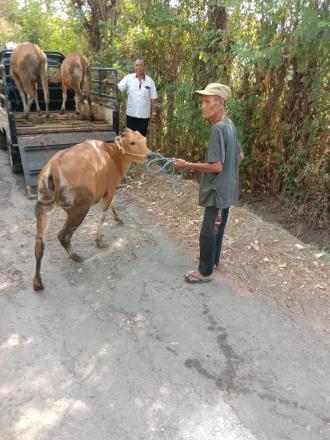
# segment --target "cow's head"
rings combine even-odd
[[[62,78],[61,77],[61,64],[58,64],[56,67],[56,68],[52,75],[50,76],[49,81],[51,83],[52,83],[56,84],[61,83]]]
[[[121,135],[116,137],[115,142],[119,150],[124,154],[128,156],[133,162],[146,163],[149,159],[154,157],[154,154],[148,149],[146,139],[139,131],[133,131],[127,128],[121,134]]]

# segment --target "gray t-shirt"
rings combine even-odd
[[[205,207],[214,206],[218,208],[226,208],[237,203],[239,198],[239,156],[242,151],[241,146],[238,140],[236,129],[233,123],[229,118],[226,117],[211,126],[211,130],[204,162],[212,163],[220,160],[223,165],[221,173],[201,173],[199,196],[199,205]]]

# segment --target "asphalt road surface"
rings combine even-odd
[[[182,281],[184,272],[195,267],[192,262],[140,208],[123,203],[118,193],[116,203],[124,222],[122,226],[115,224],[109,216],[103,232],[110,247],[100,250],[95,247],[97,207],[93,209],[73,239],[73,247],[86,258],[82,264],[68,259],[56,236],[64,217],[59,209],[55,214],[47,236],[43,269],[44,293],[33,293],[35,221],[33,211],[35,202],[26,198],[23,177],[11,174],[6,151],[0,151],[0,308],[0,439],[5,440],[235,440],[330,440],[330,351],[327,342],[305,325],[300,316],[284,316],[268,298],[241,296],[221,282],[191,286]]]

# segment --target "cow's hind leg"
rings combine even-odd
[[[31,82],[31,93],[33,94],[33,98],[35,102],[36,108],[37,111],[40,116],[41,112],[41,111],[38,100],[37,83],[38,82]]]
[[[22,102],[23,107],[24,117],[26,117],[26,106],[27,108],[26,98],[23,86],[19,77],[13,72],[14,80],[15,78],[15,83],[20,95]]]
[[[111,206],[111,207],[113,215],[114,220],[119,224],[122,224],[123,222],[115,208],[114,204],[113,203],[112,201]]]
[[[104,242],[103,243],[102,232],[102,227],[105,219],[106,213],[108,209],[111,202],[112,201],[107,198],[106,197],[102,199],[100,206],[99,216],[99,220],[96,238],[96,246],[102,248],[106,246]]]
[[[67,97],[67,88],[62,82],[62,104],[60,114],[64,114],[65,113],[65,109]]]
[[[34,81],[30,81],[26,86],[26,90],[25,88],[27,98],[26,109],[25,117],[28,118],[28,117],[32,103],[35,101],[37,111],[40,115],[40,109],[38,101],[37,90],[37,83]]]
[[[58,238],[60,242],[67,252],[70,258],[77,262],[82,261],[82,258],[77,254],[73,252],[71,244],[71,239],[73,234],[83,221],[88,212],[89,208],[85,209],[73,210],[66,209],[67,218],[64,225],[58,234]]]
[[[84,76],[83,81],[84,87],[86,91],[87,100],[88,102],[90,114],[90,120],[92,121],[94,120],[93,109],[92,111],[91,92],[91,84],[90,71],[89,67],[86,67],[86,72]]]
[[[37,218],[37,232],[35,242],[35,250],[36,266],[36,270],[33,282],[33,289],[36,291],[43,290],[44,287],[42,282],[40,273],[41,265],[44,249],[44,236],[47,229],[49,218],[50,213],[53,208],[53,204],[42,205],[40,202],[37,202],[35,210],[35,214]]]
[[[75,112],[77,115],[82,114],[83,114],[83,96],[81,91],[80,88],[74,87],[75,97],[74,95],[75,105]]]

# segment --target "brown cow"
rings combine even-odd
[[[40,274],[40,270],[44,247],[44,236],[50,213],[56,205],[60,206],[67,214],[66,222],[58,234],[59,241],[74,261],[81,261],[81,257],[72,251],[71,244],[72,235],[83,221],[91,206],[101,200],[100,211],[100,216],[96,238],[96,244],[100,247],[104,246],[102,239],[102,226],[106,213],[111,203],[117,186],[126,174],[132,162],[146,163],[147,159],[154,156],[147,147],[146,138],[137,131],[126,129],[122,135],[117,137],[115,143],[107,143],[97,140],[88,140],[63,151],[57,152],[41,170],[38,181],[38,199],[35,211],[37,219],[37,232],[35,244],[36,271],[33,283],[34,290],[42,290],[43,286]]]
[[[49,105],[48,82],[48,62],[47,57],[38,45],[26,42],[17,46],[11,56],[11,67],[16,86],[20,94],[23,105],[23,109],[25,118],[28,118],[31,104],[35,101],[37,112],[41,113],[38,101],[37,90],[37,82],[41,80],[46,108],[46,117],[49,117]]]
[[[93,119],[90,92],[91,94],[91,81],[90,68],[86,57],[80,53],[76,52],[68,55],[61,64],[59,64],[50,79],[50,82],[55,83],[62,83],[62,101],[61,114],[65,113],[65,108],[67,97],[67,90],[70,89],[74,90],[75,94],[75,98],[76,114],[82,113],[81,109],[84,99],[81,89],[81,84],[83,84],[86,90],[87,99],[90,111],[90,117]]]

